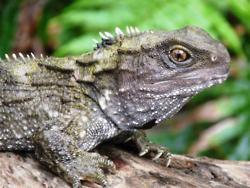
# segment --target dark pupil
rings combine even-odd
[[[180,49],[176,49],[172,51],[172,55],[173,59],[179,62],[185,61],[187,59],[187,55],[186,52]]]

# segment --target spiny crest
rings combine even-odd
[[[126,37],[132,37],[137,36],[145,32],[141,32],[137,27],[127,26],[126,29],[126,33],[125,33],[118,27],[115,28],[115,35],[110,34],[112,33],[106,32],[99,32],[99,34],[101,38],[101,42],[97,41],[99,40],[93,39],[93,40],[95,44],[94,49],[95,50],[100,48],[109,46],[116,43],[117,42],[121,41]],[[146,31],[149,32],[153,33],[153,31]]]
[[[1,59],[0,57],[0,62],[2,62],[2,63],[7,61],[8,62],[12,62],[13,60],[17,62],[25,63],[30,60],[32,59],[35,60],[38,58],[34,55],[35,54],[31,52],[30,54],[24,55],[20,52],[17,54],[13,53],[10,57],[8,54],[5,54],[5,59]],[[40,58],[44,58],[45,57],[41,54],[40,53]]]

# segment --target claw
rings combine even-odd
[[[166,161],[166,166],[169,166],[171,162],[171,153],[169,153],[168,149],[162,146],[160,146],[156,144],[151,143],[149,140],[147,140],[145,133],[141,131],[136,131],[138,132],[135,132],[133,136],[134,136],[133,139],[136,143],[137,146],[139,150],[140,151],[139,156],[142,156],[149,152],[150,152],[153,161],[154,161],[160,158],[160,157],[165,159]],[[152,156],[153,155],[155,156]]]
[[[106,166],[108,170],[112,173],[114,173],[116,169],[116,166],[113,161],[109,160],[106,160]]]
[[[128,137],[124,142],[125,143],[130,142],[128,141],[132,140],[132,137]]]
[[[155,155],[156,156],[152,158],[153,161],[156,160],[161,157],[164,152],[162,149],[160,152],[159,150],[159,153]]]
[[[139,153],[139,156],[142,156],[146,154],[146,152],[147,154],[149,150],[147,149],[144,150]]]
[[[172,155],[171,153],[168,153],[166,157],[167,157],[166,167],[169,167],[170,163],[171,163]]]

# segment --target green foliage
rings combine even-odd
[[[245,26],[249,31],[250,29],[250,21],[249,23],[250,14],[249,9],[250,11],[250,1],[248,0],[230,0],[229,2],[228,0],[229,6],[229,7],[232,12]]]
[[[236,160],[249,160],[250,152],[249,143],[250,145],[250,130],[248,129],[247,131],[242,134],[237,144],[236,143],[236,147],[232,147],[234,148],[234,150],[231,154],[230,156],[229,154],[229,159]]]
[[[250,67],[250,0],[226,0],[222,1],[214,0],[170,0],[166,1],[158,0],[149,1],[143,0],[125,0],[121,1],[113,0],[77,0],[71,1],[67,0],[59,1],[48,0],[37,32],[44,44],[54,49],[54,55],[61,56],[79,54],[93,49],[93,45],[92,38],[99,38],[98,31],[108,31],[112,33],[117,25],[123,29],[127,26],[136,26],[142,30],[153,29],[171,30],[183,27],[187,25],[195,25],[203,28],[226,45],[229,50],[232,57],[231,76],[225,84],[208,89],[194,98],[190,104],[186,107],[186,111],[190,111],[197,108],[207,102],[212,102],[217,113],[219,114],[217,118],[210,121],[203,121],[189,125],[183,128],[175,128],[175,125],[166,126],[167,128],[159,134],[151,134],[152,140],[167,146],[174,152],[179,153],[185,153],[202,141],[206,141],[206,147],[199,150],[199,154],[214,157],[222,158],[250,160],[250,151],[249,147],[250,141]],[[20,1],[16,0],[4,1],[0,3],[0,57],[11,49],[14,35],[16,28],[16,23]],[[211,111],[206,113],[215,113]],[[206,137],[202,136],[206,133]]]
[[[3,53],[4,54],[10,51],[12,47],[12,43],[14,36],[16,28],[17,22],[18,8],[19,10],[20,1],[18,0],[14,0],[6,1],[8,0],[4,0],[0,2],[0,57],[3,57]]]
[[[88,39],[93,36],[98,37],[98,32],[107,30],[112,32],[116,26],[123,28],[127,25],[135,25],[142,29],[159,29],[170,30],[175,29],[189,25],[194,25],[199,26],[210,32],[213,35],[223,41],[236,53],[241,53],[241,44],[240,39],[218,8],[205,1],[195,0],[186,1],[180,0],[170,0],[164,3],[160,0],[150,1],[141,0],[135,1],[130,0],[118,1],[114,0],[102,1],[92,1],[76,0],[59,15],[53,19],[52,19],[50,24],[58,26],[62,31],[59,39],[60,43],[60,47],[56,50],[55,54],[61,56],[68,54],[78,54],[82,52],[90,50],[92,47],[92,41]],[[139,4],[141,8],[137,8]],[[75,38],[72,40],[72,35]]]
[[[179,131],[174,131],[168,130],[168,129],[163,132],[164,131],[154,133],[149,135],[151,141],[155,142],[156,143],[160,143],[165,146],[169,148],[171,152],[176,153],[187,153],[192,143],[196,141],[199,135],[203,130],[209,126],[209,124],[202,122],[204,123],[200,123],[192,124]]]

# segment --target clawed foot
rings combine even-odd
[[[113,162],[102,156],[97,153],[80,152],[76,158],[71,160],[67,161],[60,165],[62,169],[65,173],[65,179],[66,179],[71,183],[72,183],[73,188],[78,188],[82,187],[82,181],[87,181],[94,182],[100,184],[105,187],[107,187],[108,183],[105,175],[103,169],[110,170],[108,171],[114,172],[115,168],[115,166]]]
[[[167,148],[153,143],[148,140],[144,132],[140,131],[136,131],[132,137],[129,139],[131,139],[136,143],[139,150],[140,151],[139,156],[143,156],[147,154],[151,154],[152,160],[154,160],[154,161],[160,158],[164,158],[166,162],[166,163],[167,168],[169,166],[171,162],[171,158],[172,156],[168,149]]]
[[[75,142],[75,138],[72,138],[72,136],[63,132],[56,126],[50,126],[53,128],[42,130],[34,135],[33,140],[36,146],[35,149],[35,155],[39,161],[50,168],[54,172],[60,176],[65,180],[72,185],[73,188],[78,188],[83,187],[84,183],[88,182],[93,183],[101,184],[103,186],[107,187],[108,183],[105,175],[103,170],[107,170],[113,172],[115,171],[115,166],[113,162],[107,159],[106,157],[94,152],[89,152],[85,151],[78,146]]]
[[[168,149],[164,147],[158,145],[150,142],[147,143],[143,145],[141,145],[139,156],[143,156],[149,153],[154,153],[154,158],[153,156],[152,160],[155,161],[160,158],[164,158],[166,160],[166,164],[167,168],[169,166],[171,162],[171,158],[172,156]]]

